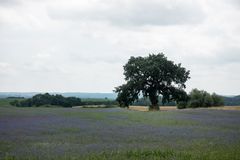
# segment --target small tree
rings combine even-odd
[[[186,94],[184,90],[186,86],[185,87],[185,82],[190,78],[189,75],[190,71],[186,70],[185,68],[181,67],[181,64],[174,64],[174,62],[167,59],[168,58],[164,56],[165,55],[161,53],[156,55],[152,54],[146,57],[131,57],[127,63],[124,67],[124,73],[126,82],[127,83],[115,88],[115,92],[118,93],[117,100],[121,106],[128,106],[137,99],[138,99],[139,95],[143,95],[145,97],[149,97],[151,104],[150,108],[154,110],[159,110],[158,100],[158,96],[162,95],[162,102],[163,104],[172,100],[178,101],[182,101],[186,98]]]

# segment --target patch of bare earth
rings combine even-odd
[[[129,110],[140,111],[149,111],[149,107],[147,106],[129,106]]]
[[[149,111],[149,107],[147,106],[129,106],[130,111],[131,110],[138,111]],[[160,111],[164,111],[177,110],[177,107],[175,106],[160,106]]]
[[[213,107],[210,109],[224,110],[240,110],[240,106],[224,106],[220,107]]]

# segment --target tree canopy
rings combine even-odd
[[[30,107],[35,106],[37,107],[45,105],[53,105],[67,107],[77,106],[82,105],[82,102],[80,98],[72,97],[63,97],[63,96],[58,94],[54,95],[50,95],[49,93],[44,93],[46,94],[38,94],[34,96],[31,98],[25,100],[19,101],[16,100],[10,103],[13,105],[21,107]]]
[[[104,105],[108,107],[110,107],[118,104],[117,103],[115,100],[104,98],[106,99],[90,99],[92,98],[82,99],[75,97],[65,97],[60,94],[52,95],[48,93],[44,93],[46,94],[37,94],[32,97],[27,99],[21,98],[16,97],[15,100],[10,102],[11,105],[21,107],[29,107],[36,106],[34,107],[45,106],[55,106],[70,107],[74,106],[93,105]]]
[[[151,104],[150,108],[157,110],[159,109],[158,98],[161,94],[163,104],[172,100],[179,101],[186,99],[187,95],[184,90],[186,86],[185,87],[185,82],[190,78],[189,75],[190,71],[181,66],[181,64],[176,64],[172,61],[168,60],[162,52],[158,54],[150,54],[146,57],[131,57],[128,61],[124,66],[124,73],[126,82],[127,83],[115,88],[115,92],[118,93],[117,100],[121,106],[128,106],[138,99],[141,94],[145,97],[149,97]]]
[[[202,90],[199,90],[195,88],[190,92],[188,96],[188,100],[180,103],[177,105],[179,109],[188,108],[208,107],[217,106],[222,106],[224,105],[224,101],[223,97],[220,96],[215,93],[211,94],[206,91]]]

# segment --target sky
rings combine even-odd
[[[196,88],[224,95],[240,95],[240,89],[239,85],[240,79],[240,0],[234,0],[118,0],[0,0],[0,91],[28,92],[32,91],[45,92],[111,92],[115,87],[124,83],[123,66],[131,56],[146,56],[150,54],[164,53],[168,58],[176,63],[181,63],[183,67],[189,70],[191,79],[187,81],[186,91]]]

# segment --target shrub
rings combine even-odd
[[[187,101],[185,102],[179,102],[177,105],[177,106],[179,109],[188,108],[208,107],[215,106],[220,106],[224,104],[223,98],[214,93],[212,95],[207,92],[203,90],[194,89],[189,93],[188,97],[189,97]]]
[[[186,101],[181,101],[177,103],[177,107],[178,109],[182,109],[187,108],[188,102]]]

